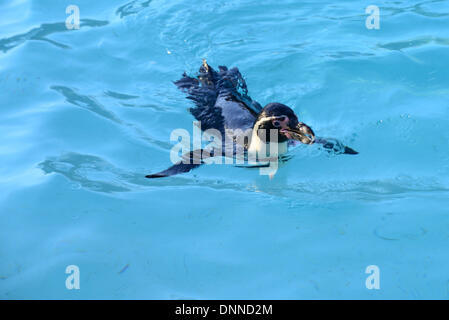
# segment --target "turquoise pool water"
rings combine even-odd
[[[448,70],[449,6],[448,1],[191,1],[135,0],[83,1],[16,0],[0,2],[0,299],[370,299],[447,299],[449,295],[449,74]],[[280,169],[273,180],[252,170],[227,166],[204,166],[188,174],[159,180],[145,180],[144,175],[165,169],[170,163],[170,133],[177,128],[192,130],[191,104],[172,83],[185,71],[195,73],[204,57],[211,66],[238,66],[247,81],[250,96],[262,104],[279,101],[292,107],[318,135],[338,138],[361,153],[357,156],[329,156],[313,146],[301,146],[292,151],[295,156]],[[66,29],[66,6],[73,4],[80,8],[81,29]],[[365,8],[371,4],[380,7],[380,29],[367,29]],[[67,290],[65,270],[71,264],[80,269],[80,289]],[[380,289],[367,289],[365,269],[372,264],[380,269]]]

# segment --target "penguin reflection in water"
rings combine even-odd
[[[271,177],[276,171],[278,161],[285,161],[289,159],[287,155],[288,147],[297,143],[309,144],[320,144],[326,150],[333,153],[355,155],[356,151],[344,145],[338,140],[317,137],[309,126],[300,121],[292,109],[282,103],[270,103],[262,108],[260,104],[249,97],[246,83],[237,68],[229,69],[221,65],[217,72],[204,60],[197,77],[189,77],[184,73],[182,78],[174,83],[177,87],[187,93],[187,98],[194,101],[195,107],[190,109],[191,114],[198,120],[204,133],[213,136],[211,148],[198,149],[187,152],[173,165],[167,169],[158,173],[147,175],[146,178],[160,178],[188,172],[204,163],[215,162],[213,158],[225,156],[225,163],[244,163],[249,167],[266,167],[275,169],[267,172]]]

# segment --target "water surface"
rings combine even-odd
[[[253,0],[201,1],[126,0],[78,1],[82,22],[79,30],[66,30],[66,8],[72,1],[17,0],[0,2],[0,295],[1,299],[379,299],[447,299],[449,295],[449,120],[448,27],[449,5],[447,1],[380,1],[380,30],[367,30],[365,8],[374,3],[363,1],[257,1]],[[261,103],[280,102],[288,105],[319,135],[338,138],[361,153],[357,156],[330,156],[314,147],[301,146],[293,151],[295,157],[283,166],[272,180],[254,170],[222,166],[205,166],[187,174],[160,180],[146,180],[143,175],[165,169],[169,165],[170,133],[177,128],[192,130],[191,104],[172,83],[185,71],[195,73],[204,57],[211,66],[237,66],[246,79],[251,97]],[[66,290],[67,265],[78,265],[81,275],[81,290]],[[367,290],[365,268],[371,264],[380,267],[380,290]]]

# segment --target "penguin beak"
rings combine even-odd
[[[282,132],[288,133],[291,138],[295,140],[299,141],[304,144],[313,144],[315,141],[315,135],[312,129],[307,125],[301,122],[299,122],[295,128],[285,127],[287,128],[282,128],[281,131]]]

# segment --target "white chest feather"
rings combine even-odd
[[[253,134],[252,137],[250,145],[248,149],[249,153],[262,153],[267,152],[265,153],[269,156],[278,156],[283,154],[287,152],[288,150],[287,142],[283,142],[279,143],[276,142],[266,143],[261,140],[260,139],[257,134]]]

